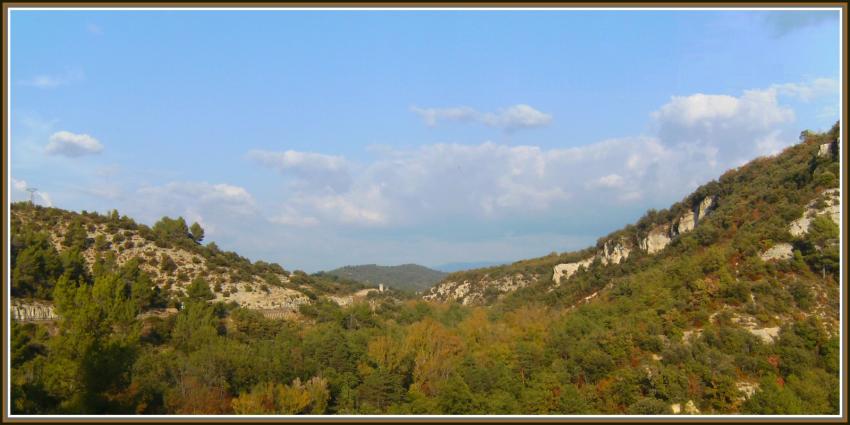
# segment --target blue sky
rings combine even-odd
[[[640,217],[647,208],[664,208],[729,168],[794,143],[802,129],[827,130],[839,117],[840,52],[838,11],[128,11],[11,11],[11,200],[26,199],[25,187],[39,188],[39,202],[66,209],[106,211],[113,208],[149,225],[165,214],[204,224],[209,240],[252,259],[280,262],[285,268],[312,271],[359,263],[435,265],[448,262],[513,260],[578,249]]]

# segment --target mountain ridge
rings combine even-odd
[[[328,271],[323,273],[374,285],[382,284],[389,287],[416,292],[430,288],[444,277],[446,273],[417,264],[407,263],[394,266],[383,266],[375,264],[349,265]]]

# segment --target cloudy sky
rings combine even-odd
[[[208,240],[253,259],[279,262],[286,268],[314,271],[361,263],[436,265],[449,262],[508,261],[583,248],[606,234],[638,219],[647,208],[663,209],[730,168],[795,143],[802,129],[826,130],[839,118],[840,90],[839,14],[829,11],[16,11],[11,11],[10,199],[28,199],[27,187],[38,188],[36,203],[73,210],[118,211],[148,225],[167,214],[203,224]]]

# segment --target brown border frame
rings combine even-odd
[[[171,422],[205,423],[210,422],[314,422],[318,423],[337,422],[363,423],[378,422],[468,422],[472,423],[503,422],[681,422],[709,423],[732,421],[764,423],[784,422],[843,423],[848,422],[848,386],[847,321],[848,303],[846,266],[848,258],[847,236],[850,232],[848,228],[848,206],[846,200],[848,177],[848,157],[846,135],[846,126],[848,114],[848,74],[847,70],[848,6],[847,2],[727,2],[684,2],[680,1],[658,2],[539,2],[495,1],[478,3],[472,2],[352,2],[253,2],[215,1],[191,3],[183,2],[39,2],[15,1],[3,3],[2,29],[2,87],[3,91],[2,142],[2,201],[2,234],[5,235],[2,250],[2,285],[3,295],[2,312],[2,384],[2,421],[12,423],[41,423],[45,422],[68,423],[110,422],[128,423]],[[800,8],[825,7],[840,8],[842,12],[841,32],[843,41],[841,79],[843,89],[841,125],[842,183],[842,236],[844,243],[841,253],[843,277],[839,283],[843,287],[842,300],[842,377],[843,394],[841,416],[833,418],[809,418],[802,416],[734,417],[718,416],[710,418],[666,417],[610,417],[528,416],[512,418],[480,416],[471,417],[457,416],[432,417],[428,416],[392,417],[368,416],[360,417],[294,417],[242,418],[234,416],[191,418],[183,417],[160,417],[142,416],[127,418],[111,416],[40,416],[24,418],[10,418],[5,403],[9,396],[9,372],[6,368],[7,336],[9,300],[6,296],[8,285],[6,270],[9,259],[8,242],[9,197],[7,176],[8,168],[9,127],[7,106],[11,106],[8,94],[8,20],[10,8],[50,8],[54,7],[85,8],[193,8],[211,7],[232,8],[375,8],[454,8],[463,7],[487,9],[516,7],[546,9],[555,8],[635,8],[658,7],[687,9],[700,8],[763,8],[767,7]]]

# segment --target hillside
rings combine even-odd
[[[416,292],[428,289],[445,277],[446,273],[415,264],[407,264],[395,266],[380,266],[373,264],[367,265],[347,266],[332,270],[324,273],[372,285],[382,284],[389,287]]]
[[[152,289],[143,302],[146,308],[177,307],[183,298],[189,296],[193,282],[210,287],[210,302],[220,302],[263,311],[271,315],[297,314],[299,308],[322,297],[339,303],[348,303],[353,295],[362,298],[366,285],[330,276],[308,275],[300,271],[291,272],[276,264],[259,261],[253,263],[233,252],[222,251],[213,241],[203,245],[203,229],[196,225],[189,227],[182,218],[173,219],[165,217],[150,228],[114,211],[106,215],[84,211],[80,213],[32,205],[21,201],[11,205],[11,250],[13,304],[22,312],[34,305],[49,305],[57,282],[63,277],[73,280],[89,280],[101,270],[119,268],[136,275]]]
[[[651,210],[637,222],[599,239],[595,245],[582,250],[515,262],[511,264],[463,271],[450,274],[424,295],[425,299],[437,301],[457,301],[463,304],[491,304],[520,289],[541,294],[537,299],[553,299],[558,293],[571,292],[586,283],[571,283],[577,278],[582,278],[602,270],[606,273],[627,274],[636,264],[649,262],[646,257],[665,256],[681,252],[680,247],[696,242],[700,245],[729,245],[742,227],[764,238],[757,243],[762,257],[766,258],[781,251],[785,260],[796,249],[806,251],[805,236],[813,216],[826,215],[837,225],[839,221],[838,162],[837,127],[829,134],[819,136],[811,135],[807,142],[790,148],[775,158],[760,158],[738,169],[727,172],[718,180],[702,186],[681,201],[664,210]],[[801,182],[805,173],[818,173],[815,180],[811,175],[805,185]],[[744,213],[744,205],[763,207]],[[746,254],[753,255],[756,247],[748,246]],[[770,170],[772,175],[758,174],[764,169]]]
[[[726,173],[665,210],[650,211],[636,223],[605,236],[588,249],[451,274],[422,298],[401,300],[350,283],[321,274],[309,276],[239,259],[200,244],[196,233],[169,219],[147,230],[115,215],[104,217],[17,205],[13,207],[13,288],[16,298],[52,299],[60,319],[54,322],[11,323],[11,410],[16,413],[49,414],[576,414],[838,414],[840,405],[839,238],[839,147],[837,125],[824,134],[805,132],[802,142],[773,157],[760,158]],[[116,268],[96,259],[115,251],[105,243],[122,244],[127,240],[174,255],[187,276],[196,254],[210,281],[244,270],[243,285],[255,285],[257,273],[275,273],[283,290],[303,292],[311,302],[298,307],[301,320],[275,320],[249,308],[212,303],[202,284],[178,282],[173,271],[143,273],[131,260]],[[172,316],[137,314],[158,300],[144,289],[164,288],[173,277],[169,295],[176,308]],[[108,223],[129,233],[122,242]],[[356,295],[370,302],[342,302]]]

